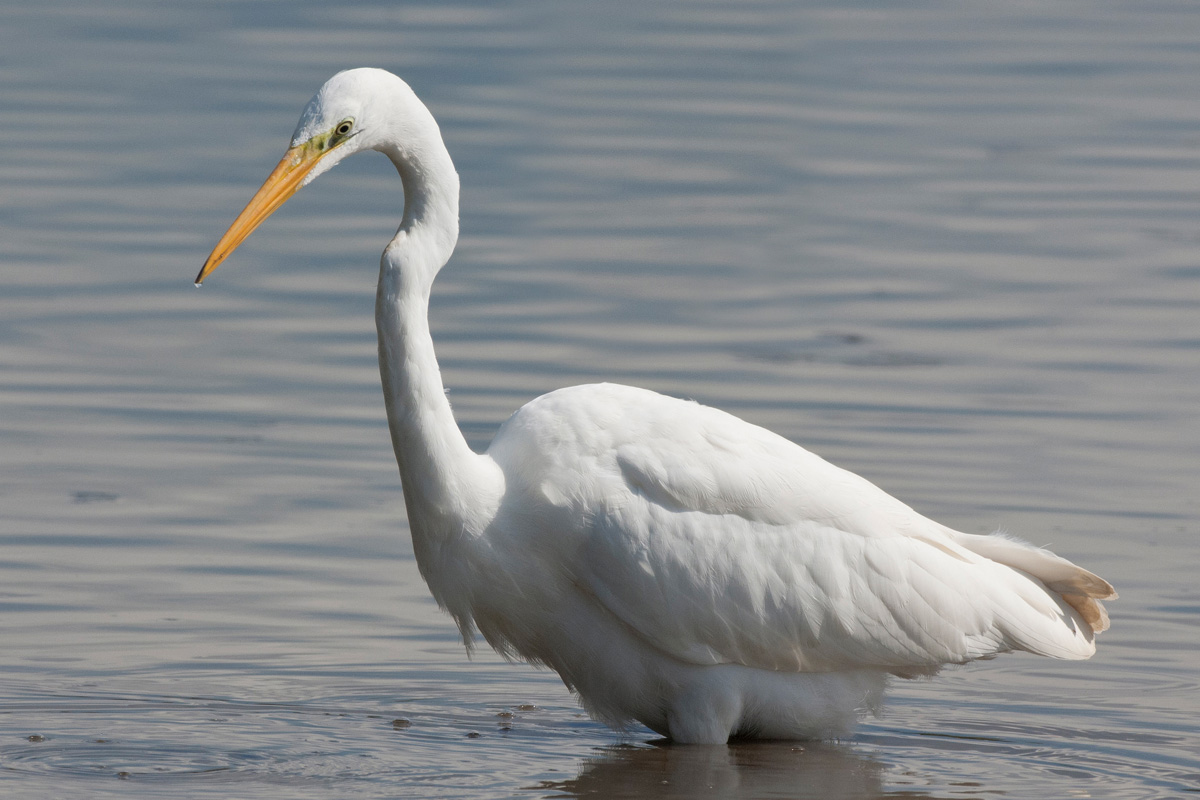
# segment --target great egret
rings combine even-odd
[[[380,369],[391,436],[401,476],[417,564],[434,597],[455,619],[469,648],[476,630],[501,654],[552,667],[594,715],[618,728],[633,719],[678,742],[721,743],[730,737],[811,738],[845,733],[860,711],[879,703],[888,675],[910,677],[1016,649],[1063,659],[1088,659],[1109,619],[1098,600],[1117,597],[1108,582],[1056,555],[1010,538],[959,533],[926,518],[860,477],[836,467],[782,437],[715,409],[635,388],[605,383],[561,389],[528,402],[503,424],[486,453],[473,453],[458,429],[442,384],[427,319],[431,285],[458,240],[459,179],[432,115],[405,82],[381,69],[353,69],[331,77],[305,107],[286,155],[219,242],[196,279],[197,285],[295,191],[351,154],[372,148],[390,157],[403,182],[406,208],[398,231],[382,254],[376,305]]]

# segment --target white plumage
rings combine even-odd
[[[307,105],[285,158],[224,236],[196,280],[198,284],[298,188],[351,153],[372,148],[388,154],[405,184],[405,209],[400,229],[382,256],[376,312],[385,399],[418,565],[437,601],[453,615],[469,645],[476,630],[503,654],[551,666],[594,714],[618,727],[633,719],[682,742],[723,742],[732,735],[787,738],[835,735],[849,730],[858,712],[878,704],[888,675],[913,676],[1015,649],[1069,660],[1089,657],[1108,620],[1099,600],[1116,596],[1108,582],[1047,551],[1003,537],[966,535],[927,519],[866,481],[761,428],[714,409],[635,388],[606,384],[561,389],[526,404],[503,425],[485,455],[471,452],[457,427],[442,385],[426,320],[430,287],[457,241],[459,182],[433,117],[402,80],[382,70],[357,69],[335,75]]]

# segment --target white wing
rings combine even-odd
[[[911,673],[1018,649],[1063,658],[1086,658],[1094,652],[1093,631],[1106,627],[1102,609],[1091,597],[1110,597],[1112,589],[1099,578],[1050,553],[1006,539],[957,533],[929,520],[860,477],[836,467],[783,438],[717,410],[628,387],[601,385],[562,390],[523,407],[497,436],[492,454],[532,481],[541,499],[564,510],[557,520],[587,520],[573,530],[558,531],[573,581],[652,645],[684,661],[700,664],[735,663],[771,670],[814,671],[876,667]]]

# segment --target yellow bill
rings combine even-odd
[[[304,178],[327,152],[311,141],[290,148],[258,191],[235,220],[220,240],[208,258],[195,281],[197,287],[264,221],[298,190]]]

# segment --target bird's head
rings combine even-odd
[[[381,69],[360,68],[341,72],[329,79],[309,102],[301,116],[288,150],[261,187],[219,241],[196,278],[197,286],[228,257],[253,231],[298,190],[348,156],[365,149],[375,149],[396,139],[396,127],[411,119],[414,124],[424,124],[428,113],[404,81]],[[424,114],[406,115],[394,113],[397,99],[404,101],[411,99]]]

